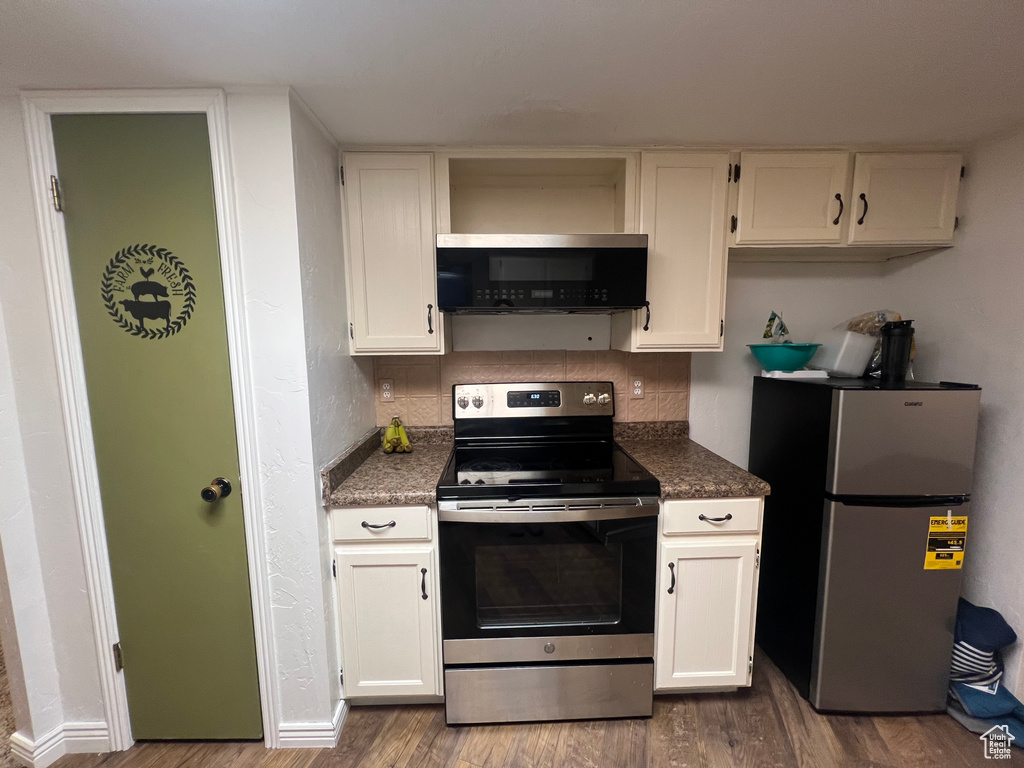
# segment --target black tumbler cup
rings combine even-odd
[[[881,329],[881,350],[880,380],[882,384],[895,386],[904,384],[910,360],[911,348],[914,331],[911,320],[886,322]]]

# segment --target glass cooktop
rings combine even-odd
[[[439,499],[544,497],[657,495],[660,491],[658,480],[613,442],[584,441],[572,442],[456,446],[450,457],[437,488]]]

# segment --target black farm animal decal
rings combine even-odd
[[[130,289],[137,302],[141,296],[148,295],[152,295],[155,301],[160,297],[168,297],[167,287],[160,283],[149,279],[154,273],[155,269],[149,269],[141,268],[139,271],[144,280],[136,282],[131,285]]]
[[[171,306],[169,301],[142,301],[122,300],[117,303],[125,308],[139,324],[140,328],[145,329],[144,323],[145,319],[157,320],[162,318],[165,322],[165,329],[170,327],[170,310]]]
[[[177,334],[185,327],[194,312],[196,300],[196,286],[187,268],[170,250],[150,244],[136,244],[122,249],[107,263],[101,281],[101,297],[105,308],[118,327],[135,337],[150,339],[165,339]],[[152,321],[147,328],[146,320]]]

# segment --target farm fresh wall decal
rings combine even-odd
[[[136,244],[122,249],[109,261],[101,280],[101,297],[108,312],[117,325],[133,336],[151,339],[168,338],[183,329],[194,311],[196,298],[196,287],[185,265],[167,249],[148,244]]]

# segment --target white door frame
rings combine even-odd
[[[54,210],[50,193],[50,175],[58,176],[50,118],[54,114],[87,113],[204,113],[208,120],[239,464],[245,498],[244,519],[265,746],[279,747],[280,698],[277,681],[269,583],[256,440],[256,424],[232,168],[228,141],[226,99],[221,89],[192,90],[78,91],[24,91],[22,101],[39,238],[43,256],[49,315],[55,339],[55,351],[77,517],[86,574],[86,588],[92,619],[105,717],[108,723],[111,750],[125,750],[133,744],[123,675],[115,670],[112,646],[119,638],[95,451],[88,404],[83,356],[73,292],[69,254],[62,217]]]

